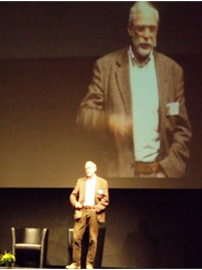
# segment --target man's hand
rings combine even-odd
[[[82,204],[78,202],[76,202],[75,207],[75,209],[79,210],[82,209]]]
[[[115,136],[118,136],[123,137],[123,138],[132,134],[132,121],[131,117],[127,116],[123,114],[115,114],[111,116],[110,115],[109,124],[108,124],[110,132]]]
[[[157,174],[157,178],[166,178],[166,176],[164,172],[158,172]]]

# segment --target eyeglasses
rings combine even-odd
[[[133,26],[135,30],[138,35],[143,35],[147,32],[145,31],[148,31],[150,35],[153,35],[157,33],[157,26],[153,25],[149,26],[141,25],[133,25]]]

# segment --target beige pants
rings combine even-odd
[[[78,266],[81,266],[81,249],[82,239],[87,225],[89,229],[89,240],[87,257],[86,261],[86,265],[89,264],[93,266],[94,261],[96,253],[97,245],[97,241],[99,225],[98,223],[97,214],[95,210],[82,210],[82,217],[76,220],[75,221],[74,229],[73,242],[73,263]]]

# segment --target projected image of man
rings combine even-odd
[[[154,177],[160,178],[171,177],[177,178],[185,176],[187,161],[189,157],[189,143],[191,136],[191,129],[185,104],[183,70],[176,62],[155,50],[159,25],[159,12],[148,2],[137,1],[131,8],[129,16],[128,31],[131,43],[126,48],[107,55],[97,60],[94,67],[92,80],[87,94],[80,105],[77,121],[80,130],[84,130],[92,136],[99,146],[93,148],[93,152],[101,157],[99,167],[102,167],[108,177]]]

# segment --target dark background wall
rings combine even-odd
[[[10,226],[47,226],[50,230],[48,261],[49,265],[65,265],[67,261],[67,228],[73,226],[73,211],[69,202],[69,195],[76,179],[82,174],[83,159],[75,154],[75,144],[71,144],[76,138],[68,131],[74,128],[73,122],[80,100],[85,93],[90,78],[94,60],[104,54],[122,47],[128,42],[126,31],[128,12],[131,2],[0,2],[0,79],[1,83],[0,94],[1,129],[0,174],[0,187],[0,202],[1,209],[0,228],[0,249],[11,249]],[[183,66],[185,73],[187,105],[193,130],[192,151],[192,161],[188,168],[188,178],[182,181],[172,180],[172,187],[168,182],[163,186],[147,182],[130,184],[134,189],[124,188],[126,179],[121,179],[120,186],[124,189],[115,189],[116,181],[112,183],[110,194],[110,205],[107,212],[107,230],[103,261],[104,267],[134,267],[133,260],[123,261],[126,254],[125,244],[128,234],[138,230],[138,223],[142,218],[148,222],[150,231],[159,241],[161,257],[160,268],[202,268],[202,263],[200,254],[202,238],[201,229],[202,218],[201,213],[201,178],[202,174],[201,139],[201,85],[202,41],[201,2],[181,2],[155,2],[160,11],[161,19],[158,41],[158,50],[171,56]],[[37,182],[38,188],[33,188]],[[138,252],[134,245],[133,250]]]
[[[0,1],[0,22],[1,28],[0,35],[1,39],[0,50],[0,58],[13,58],[60,57],[97,56],[102,55],[120,48],[125,45],[128,40],[126,28],[127,26],[129,10],[134,1],[120,1],[116,2],[112,1],[61,1],[40,1],[6,2]],[[201,53],[201,9],[202,3],[199,1],[152,1],[160,11],[160,26],[158,38],[158,49],[166,53],[178,53],[182,54]]]

